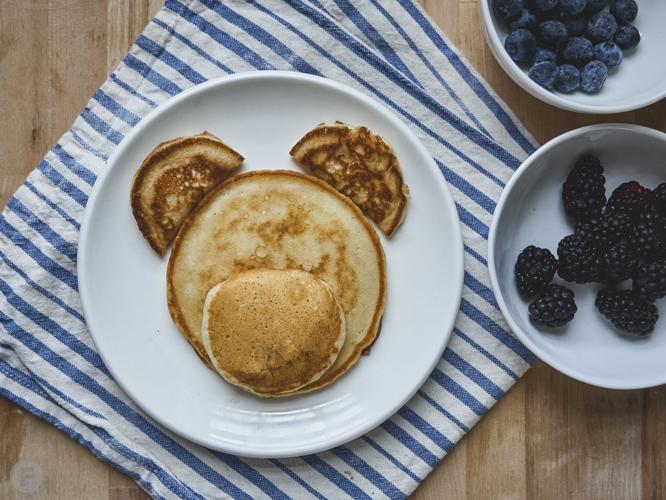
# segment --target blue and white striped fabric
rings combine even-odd
[[[214,0],[168,0],[115,71],[95,94],[69,131],[54,146],[7,205],[0,220],[0,393],[67,433],[98,456],[133,478],[150,494],[159,498],[273,497],[278,498],[404,497],[411,492],[454,445],[527,369],[534,358],[508,331],[491,292],[485,256],[489,221],[505,182],[534,146],[533,139],[412,0]],[[283,69],[326,76],[361,90],[394,111],[410,126],[432,153],[452,191],[463,226],[466,270],[463,300],[452,339],[440,363],[417,395],[392,418],[362,438],[324,453],[285,460],[245,459],[210,451],[171,434],[141,413],[116,385],[97,354],[82,317],[76,278],[76,252],[80,223],[91,188],[111,152],[136,123],[158,105],[188,87],[225,74],[259,69]]]

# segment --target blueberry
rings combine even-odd
[[[558,6],[549,10],[542,12],[538,12],[535,14],[537,19],[537,24],[544,21],[551,20],[560,20],[561,16],[561,12]]]
[[[593,60],[584,67],[581,72],[581,89],[587,93],[595,93],[601,90],[604,84],[608,74],[608,70],[605,64],[597,60]]]
[[[511,32],[505,41],[505,48],[510,57],[519,65],[529,65],[532,61],[534,57],[536,49],[536,40],[533,34],[529,31],[525,29],[518,29],[518,30]]]
[[[578,67],[582,67],[593,59],[593,45],[588,39],[581,37],[574,37],[569,39],[561,53],[562,58],[565,62]]]
[[[509,19],[513,17],[518,16],[521,12],[523,8],[524,4],[524,0],[493,0],[493,8],[496,14],[500,17],[504,19]]]
[[[553,51],[537,47],[535,55],[533,61],[533,65],[541,62],[549,61],[555,63],[557,62],[557,54]]]
[[[559,0],[528,0],[528,6],[533,12],[537,13],[543,13],[549,11],[557,6]]]
[[[510,58],[517,64],[521,66],[528,66],[532,64],[536,50],[536,39],[531,31],[522,28],[511,32],[504,42],[504,47],[509,55]]]
[[[585,8],[587,4],[586,0],[559,0],[559,4],[562,14],[568,16],[574,16],[582,13]]]
[[[632,22],[636,19],[638,11],[638,6],[635,0],[614,0],[610,8],[611,13],[616,19],[619,24],[628,24]]]
[[[629,50],[635,48],[639,44],[641,37],[639,31],[635,27],[631,25],[621,26],[618,30],[615,36],[615,41],[621,48],[625,50]]]
[[[566,18],[561,21],[566,25],[569,37],[575,37],[580,36],[585,34],[587,26],[587,21],[586,17],[582,16],[576,16],[578,17]]]
[[[511,31],[514,31],[518,29],[527,29],[531,31],[536,27],[536,19],[534,15],[529,11],[527,9],[523,9],[519,16],[511,21],[509,26]]]
[[[528,72],[528,76],[534,81],[542,87],[551,89],[558,75],[558,66],[553,62],[549,61],[545,61],[536,64],[531,67]]]
[[[544,48],[552,48],[556,49],[566,42],[568,35],[567,28],[561,21],[549,20],[543,22],[538,25],[536,34],[540,46]]]
[[[575,66],[568,64],[564,64],[559,67],[557,79],[556,80],[554,86],[557,91],[564,93],[570,93],[577,89],[580,85],[580,71]]]
[[[623,53],[620,47],[616,44],[612,42],[605,42],[596,45],[594,48],[594,57],[605,64],[609,68],[617,66],[623,61]]]
[[[585,12],[589,14],[595,13],[600,11],[608,4],[608,0],[588,0]]]
[[[606,11],[605,11],[594,14],[588,22],[587,33],[588,37],[593,41],[600,42],[607,41],[611,41],[617,30],[617,23],[613,15]]]

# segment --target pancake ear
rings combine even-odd
[[[409,190],[404,181],[401,168],[393,149],[381,136],[374,134],[366,127],[353,127],[340,122],[330,125],[321,124],[302,137],[290,150],[290,154],[299,166],[308,172],[323,180],[348,197],[361,209],[368,218],[375,222],[388,237],[392,236],[405,218]]]
[[[131,190],[131,204],[133,215],[142,234],[157,253],[163,255],[175,237],[184,220],[193,210],[206,193],[233,174],[240,166],[244,158],[208,131],[194,136],[181,137],[158,145],[145,159],[135,174]]]

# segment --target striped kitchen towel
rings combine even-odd
[[[404,497],[408,495],[528,368],[534,356],[508,332],[490,288],[486,257],[488,228],[495,205],[506,181],[534,147],[534,141],[413,0],[168,0],[137,40],[126,57],[93,96],[72,127],[50,151],[9,202],[0,220],[0,393],[70,435],[98,456],[136,480],[148,493],[159,498],[273,497],[278,498]],[[290,70],[325,76],[358,89],[387,106],[407,123],[431,152],[453,194],[462,223],[465,246],[464,293],[453,336],[439,364],[416,396],[380,427],[354,441],[323,453],[284,460],[246,459],[210,451],[176,436],[140,412],[109,376],[86,329],[77,290],[76,253],[80,224],[88,196],[109,155],[133,126],[158,105],[192,85],[229,73],[273,69]]]

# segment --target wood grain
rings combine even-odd
[[[598,389],[567,378],[538,362],[432,473],[413,496],[417,499],[549,498],[622,499],[639,498],[666,499],[666,386],[642,391],[611,391]],[[3,204],[47,150],[69,126],[92,93],[121,58],[161,3],[155,0],[1,0],[0,9],[0,105],[4,116],[0,128],[0,200]],[[95,458],[88,451],[52,427],[0,397],[0,499],[137,499],[147,497],[133,481]],[[522,91],[504,74],[485,45],[478,18],[477,0],[421,0],[427,11],[539,141],[543,142],[563,132],[587,124],[615,121],[631,122],[666,130],[666,100],[639,111],[612,116],[593,116],[570,113],[545,105]]]

